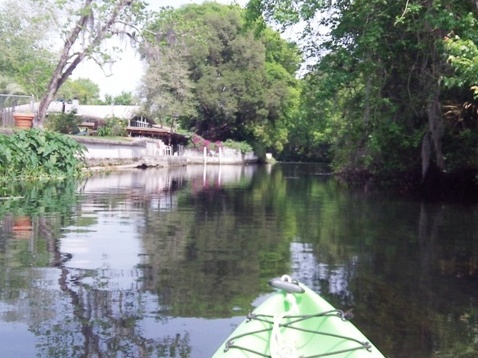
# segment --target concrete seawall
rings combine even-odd
[[[240,165],[252,163],[257,163],[257,157],[252,153],[242,153],[239,151],[227,148],[221,151],[221,155],[211,156],[207,156],[203,153],[187,149],[184,151],[184,155],[162,155],[158,153],[158,145],[156,140],[144,138],[139,138],[132,140],[128,138],[124,140],[112,140],[95,137],[70,136],[74,139],[86,147],[85,157],[88,164],[92,167],[119,166],[138,167],[165,167],[184,166],[190,164],[208,164],[217,165],[221,164],[230,165]]]

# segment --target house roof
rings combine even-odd
[[[78,114],[86,117],[102,119],[110,117],[114,117],[122,119],[131,119],[139,112],[140,106],[110,105],[76,105],[68,103],[65,103],[65,111],[68,112],[76,108]],[[62,112],[64,102],[54,101],[50,103],[46,113]],[[30,112],[32,109],[30,103],[25,105],[20,105],[15,107],[15,111],[19,112],[24,111]],[[39,102],[33,104],[33,111],[36,112],[39,106]]]

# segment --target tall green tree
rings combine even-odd
[[[149,65],[143,78],[139,94],[145,99],[143,111],[160,123],[174,126],[177,120],[181,121],[188,117],[197,116],[197,104],[194,89],[195,85],[191,77],[191,73],[187,60],[190,56],[190,49],[186,41],[187,36],[192,36],[190,26],[179,17],[177,12],[169,8],[164,8],[158,17],[150,26],[147,35],[148,40],[141,49],[142,53]]]
[[[158,97],[153,105],[161,112],[169,98],[185,98],[186,94],[194,94],[180,107],[179,118],[183,126],[213,140],[221,140],[230,139],[253,142],[263,149],[280,151],[287,140],[288,129],[298,106],[299,88],[295,75],[300,59],[297,48],[283,40],[273,31],[267,28],[258,39],[254,34],[254,30],[244,27],[244,10],[237,6],[226,6],[213,3],[207,3],[202,5],[190,5],[174,10],[170,9],[162,13],[149,30],[155,35],[150,42],[160,51],[153,53],[145,49],[145,57],[149,64],[151,71],[144,82],[149,91],[157,93]],[[184,92],[179,96],[177,89],[170,88],[172,74],[177,74]],[[147,84],[154,78],[154,74],[168,85],[158,83],[153,87]],[[197,114],[193,114],[190,109],[193,104]],[[174,63],[176,70],[171,70]]]
[[[116,105],[135,105],[136,103],[136,99],[132,92],[128,92],[122,91],[119,95],[115,96],[109,95],[105,95],[105,99],[103,102],[104,104],[109,105],[113,104]]]
[[[90,105],[99,103],[99,99],[100,91],[99,86],[90,79],[86,78],[80,78],[76,79],[68,79],[58,91],[56,97],[65,100],[71,100],[75,98],[79,100],[80,104]]]
[[[50,49],[54,47],[47,39],[51,35],[53,28],[52,24],[36,2],[27,0],[15,1],[7,0],[0,3],[0,53],[0,75],[4,78],[9,78],[11,82],[17,83],[24,94],[32,94],[37,97],[43,94],[51,72],[53,68],[53,60],[56,53]]]
[[[25,90],[22,86],[15,82],[10,78],[6,76],[0,75],[0,94],[11,95],[20,95],[25,94]]]

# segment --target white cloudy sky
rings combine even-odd
[[[72,78],[88,78],[99,85],[102,97],[106,94],[114,96],[121,94],[121,92],[135,92],[138,86],[144,71],[142,64],[134,51],[129,48],[124,48],[121,60],[116,62],[111,68],[106,68],[105,72],[110,75],[107,76],[98,65],[92,62],[85,62],[80,64],[73,73]],[[150,0],[149,3],[153,9],[159,8],[163,6],[171,6],[178,7],[187,4],[195,3],[199,4],[205,2],[202,0]],[[216,2],[226,4],[236,3],[242,6],[246,5],[249,0],[215,0]]]

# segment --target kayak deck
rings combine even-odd
[[[348,319],[347,314],[335,308],[305,285],[294,283],[300,290],[292,286],[291,290],[280,283],[276,287],[281,289],[248,315],[245,321],[241,323],[215,354],[213,358],[226,357],[281,357],[294,358],[330,357],[352,358],[373,357],[384,357]]]

